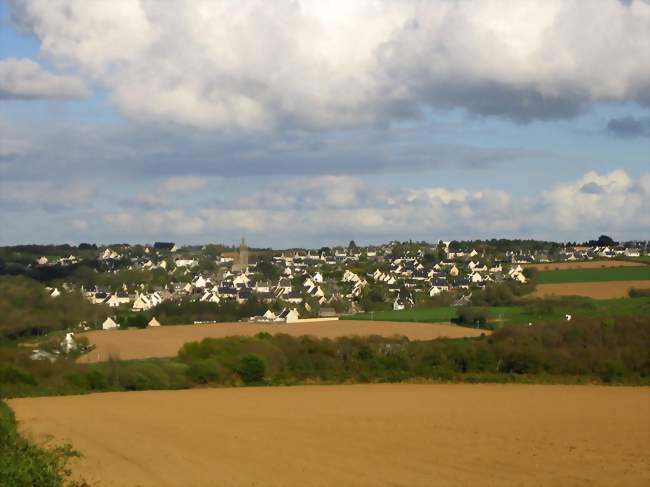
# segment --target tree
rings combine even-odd
[[[616,242],[610,237],[606,235],[600,235],[596,242],[597,247],[598,246],[602,246],[600,247],[607,246],[611,246],[616,245]]]
[[[255,384],[263,381],[266,370],[266,365],[264,359],[255,354],[249,354],[242,357],[237,368],[237,372],[245,384]]]
[[[272,281],[277,281],[280,276],[280,271],[277,266],[270,261],[265,259],[266,260],[260,260],[256,265],[256,271],[264,277],[262,278]]]
[[[357,250],[357,245],[354,240],[349,241],[348,250]]]

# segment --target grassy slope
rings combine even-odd
[[[569,283],[592,282],[618,281],[639,280],[650,280],[650,266],[645,266],[641,267],[628,267],[612,268],[590,269],[576,269],[539,272],[538,279],[539,284]]]

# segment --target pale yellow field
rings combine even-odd
[[[15,399],[8,402],[16,413],[20,429],[38,441],[50,439],[50,444],[69,441],[85,455],[73,463],[74,473],[96,487],[228,486],[311,487],[526,486],[650,486],[650,388],[516,385],[417,385],[407,384],[217,389],[112,393],[79,396]]]
[[[85,356],[80,357],[79,361],[88,363],[108,360],[110,356],[116,356],[123,360],[174,356],[185,342],[199,341],[206,337],[251,336],[263,332],[274,334],[283,333],[294,336],[311,335],[323,338],[332,338],[355,335],[359,336],[378,335],[387,337],[401,335],[413,340],[426,340],[442,337],[456,338],[477,336],[488,331],[445,324],[431,324],[350,320],[352,321],[334,321],[310,323],[269,324],[225,323],[206,325],[192,325],[168,326],[135,330],[124,330],[94,331],[83,334],[97,347]]]
[[[645,265],[644,263],[630,261],[608,260],[600,261],[581,261],[569,262],[547,263],[540,263],[522,264],[522,268],[530,267],[534,267],[541,271],[559,270],[578,269],[612,268],[621,267],[637,267]]]
[[[650,287],[650,281],[638,280],[640,281],[616,281],[594,282],[570,283],[538,284],[535,291],[530,296],[542,298],[550,295],[562,296],[583,296],[595,299],[628,298],[628,293],[631,288],[646,289]]]

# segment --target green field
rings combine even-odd
[[[650,280],[650,266],[641,266],[637,267],[627,267],[611,268],[589,269],[574,269],[566,270],[544,271],[538,273],[538,284],[574,283],[587,282],[621,281],[642,280]]]
[[[552,320],[563,319],[567,313],[575,317],[642,316],[650,316],[650,298],[595,300],[587,298],[571,298],[570,300],[558,301],[537,300],[530,303],[517,306],[511,306],[489,307],[490,321],[496,327],[508,324],[514,324],[518,325]],[[432,323],[450,322],[456,315],[456,308],[450,307],[441,307],[437,308],[416,308],[397,311],[386,311],[343,316],[339,319],[348,320],[369,320],[407,322]]]
[[[368,312],[359,314],[342,316],[340,319],[349,320],[364,320],[412,322],[433,323],[450,322],[450,320],[456,316],[456,310],[452,307],[441,307],[437,308],[414,308],[397,311],[390,310],[388,311],[377,311],[372,313]]]

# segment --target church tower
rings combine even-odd
[[[239,268],[243,271],[248,267],[249,263],[249,257],[248,248],[245,241],[245,238],[242,236],[239,249]]]

